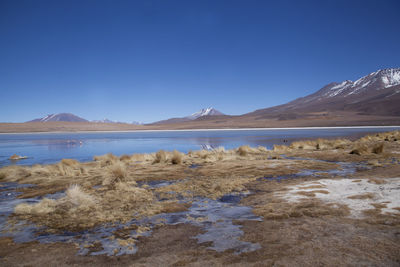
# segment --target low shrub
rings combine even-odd
[[[181,153],[176,150],[174,150],[172,156],[171,160],[172,164],[180,164],[182,163],[182,159],[183,157],[182,153]]]
[[[252,151],[251,148],[247,145],[243,146],[241,146],[237,149],[237,153],[241,156],[245,156],[249,154]]]
[[[154,163],[162,163],[166,162],[167,158],[166,152],[164,150],[160,150],[155,154],[155,158],[153,162]]]
[[[80,163],[77,160],[73,159],[63,159],[61,160],[61,164],[62,164],[66,166],[70,166],[70,167],[78,165]]]
[[[380,144],[375,145],[372,149],[372,153],[376,154],[380,154],[383,153],[384,149],[384,144],[382,143]]]

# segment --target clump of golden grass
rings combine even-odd
[[[237,153],[241,156],[246,156],[254,150],[249,146],[247,145],[243,146],[241,146],[237,149]]]
[[[136,217],[155,215],[163,209],[163,205],[168,205],[169,202],[162,203],[154,201],[154,197],[152,192],[142,188],[137,187],[134,183],[116,182],[113,187],[108,187],[97,191],[91,188],[83,190],[82,187],[76,185],[70,186],[66,192],[66,196],[57,200],[45,199],[33,205],[24,203],[16,206],[15,210],[15,214],[23,219],[30,220],[47,226],[52,229],[71,230],[77,230],[92,227],[101,223],[117,221],[124,222]]]
[[[47,166],[42,166],[38,164],[34,165],[33,165],[31,169],[32,173],[32,174],[44,177],[48,177],[51,173],[50,168]]]
[[[309,140],[306,140],[302,141],[298,141],[292,142],[292,143],[289,147],[289,148],[294,149],[303,149],[307,150],[316,149],[316,141]]]
[[[375,142],[382,141],[391,142],[395,142],[399,140],[400,138],[400,131],[396,130],[396,131],[380,133],[375,134],[371,135],[367,135],[359,139],[362,142]]]
[[[69,202],[76,206],[80,206],[84,205],[88,206],[92,206],[96,203],[94,197],[84,192],[79,185],[72,185],[67,189],[66,194],[67,197]]]
[[[255,205],[254,213],[260,216],[267,220],[279,220],[291,218],[304,217],[309,217],[338,216],[342,217],[351,213],[348,207],[344,205],[336,205],[328,203],[325,203],[316,199],[309,199],[294,203],[289,203],[279,199],[272,199],[267,203],[262,204],[264,205]]]
[[[258,146],[257,148],[259,152],[268,152],[268,149],[266,147],[262,146]]]
[[[171,160],[172,164],[181,164],[182,162],[183,156],[184,155],[176,150],[175,149],[172,153],[172,157]]]
[[[104,155],[98,156],[94,156],[94,161],[97,161],[101,163],[101,166],[105,166],[110,165],[119,160],[119,158],[111,153],[109,153]]]
[[[126,180],[127,174],[127,170],[125,165],[119,162],[118,162],[108,167],[108,176],[104,179],[102,184],[106,186],[113,186],[118,182],[125,182]]]
[[[294,149],[315,150],[320,150],[337,149],[341,149],[345,147],[346,145],[350,143],[350,141],[346,139],[322,139],[320,138],[315,140],[295,141],[289,147],[290,149]]]
[[[195,178],[189,179],[183,182],[178,183],[163,187],[156,190],[159,193],[165,193],[174,192],[182,195],[188,197],[200,196],[207,197],[212,199],[216,199],[226,194],[233,192],[239,192],[245,190],[245,184],[256,179],[256,177],[235,177],[227,176],[223,177],[219,176],[200,176]]]
[[[57,204],[55,200],[45,198],[38,203],[31,205],[32,204],[23,203],[16,206],[14,210],[15,214],[20,215],[28,215],[26,214],[32,215],[39,216],[53,212],[55,211],[56,205]]]
[[[257,148],[253,148],[247,145],[245,146],[240,146],[237,150],[236,148],[236,153],[243,157],[244,157],[250,154],[254,154],[267,152],[267,149],[264,147],[260,146]]]
[[[32,176],[32,173],[30,168],[25,166],[19,166],[16,165],[12,166],[2,167],[2,173],[4,174],[4,178],[2,179],[6,179],[7,177],[7,181],[13,182],[17,182],[22,181]]]
[[[364,155],[369,153],[368,148],[366,145],[357,145],[356,148],[352,149],[350,152],[350,154],[359,155]]]
[[[387,182],[383,179],[371,178],[367,181],[370,183],[379,184],[384,184]]]
[[[311,185],[309,186],[304,186],[298,188],[300,189],[312,189],[327,188],[323,185]]]
[[[311,191],[299,191],[295,193],[301,195],[302,195],[310,197],[315,197],[316,195],[314,194],[318,193],[325,194],[329,194],[329,191],[325,190],[315,190]]]
[[[2,180],[6,178],[6,174],[2,172],[0,174],[0,180]]]
[[[167,205],[163,206],[163,207],[160,212],[163,213],[172,213],[186,211],[191,205],[188,203],[171,202]]]
[[[120,161],[127,161],[131,160],[131,155],[123,154],[125,155],[122,155],[119,157]]]
[[[359,194],[347,197],[350,199],[372,199],[376,196],[372,193],[367,193],[363,194]]]
[[[379,154],[383,153],[384,149],[384,145],[385,144],[381,143],[376,145],[372,148],[372,153],[377,154]]]
[[[343,149],[352,142],[346,139],[324,139],[318,138],[320,139],[312,140],[306,140],[296,141],[292,142],[289,146],[283,145],[275,145],[274,144],[273,151],[278,152],[284,152],[296,150],[326,150],[339,149]]]
[[[152,154],[134,154],[131,156],[131,160],[137,162],[150,162],[148,161],[153,162],[154,160],[154,155]]]
[[[156,152],[154,161],[152,162],[155,163],[165,163],[167,160],[167,155],[165,151],[163,150],[158,150],[160,151]]]
[[[194,154],[194,156],[196,156],[202,159],[205,159],[211,155],[211,153],[209,151],[205,150],[198,150],[200,151],[196,151],[192,154]]]
[[[282,145],[274,145],[273,147],[273,151],[276,152],[284,152],[289,150],[290,148],[288,146]]]
[[[75,166],[79,164],[79,162],[77,160],[73,159],[62,159],[61,162],[61,164],[68,166]]]
[[[216,153],[226,153],[226,151],[224,147],[221,146],[214,149],[215,154]]]

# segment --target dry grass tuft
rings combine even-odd
[[[268,152],[268,149],[266,147],[262,146],[258,146],[257,149],[258,151],[264,153]]]
[[[363,155],[368,154],[368,147],[365,145],[358,145],[357,147],[350,151],[350,154],[359,155]]]
[[[127,161],[131,160],[131,155],[123,154],[125,155],[122,155],[119,157],[120,161]]]
[[[274,145],[273,147],[273,151],[276,152],[284,152],[289,150],[290,148],[288,146],[282,145]]]
[[[360,194],[347,197],[350,199],[372,199],[376,196],[372,193],[366,193],[364,194]]]
[[[155,158],[153,162],[154,163],[165,163],[167,160],[167,155],[165,151],[164,150],[160,150],[155,154]]]
[[[50,165],[42,166],[38,164],[37,164],[33,166],[32,166],[31,170],[33,175],[37,176],[46,177],[50,176],[51,174],[54,175],[54,173],[49,166]]]
[[[209,151],[205,150],[198,150],[200,151],[195,151],[194,154],[202,159],[206,159],[212,154]]]
[[[99,224],[117,221],[123,223],[135,218],[139,218],[142,216],[150,216],[159,213],[162,208],[162,204],[155,201],[152,192],[135,186],[135,183],[128,183],[118,182],[112,187],[105,188],[102,190],[94,190],[90,188],[83,190],[80,186],[76,185],[70,186],[66,192],[66,196],[56,200],[44,199],[37,203],[32,205],[24,203],[16,206],[14,213],[22,219],[29,220],[49,227],[49,231],[59,230],[63,231],[67,230],[76,231],[93,227]]]
[[[371,178],[367,181],[370,183],[379,184],[384,184],[387,182],[383,179],[373,178]]]
[[[237,153],[241,156],[246,156],[250,153],[252,152],[252,148],[250,146],[246,145],[245,146],[241,146],[237,149]]]
[[[75,167],[77,165],[79,165],[79,162],[77,160],[73,159],[62,159],[61,162],[61,164],[66,165],[64,166]]]
[[[184,155],[176,150],[175,149],[172,153],[172,157],[171,160],[172,164],[181,164],[182,162],[183,156]]]
[[[108,168],[108,171],[109,175],[104,179],[102,184],[106,186],[113,186],[117,183],[126,181],[127,175],[127,170],[125,165],[119,162],[112,165]]]
[[[254,211],[257,215],[262,216],[267,220],[279,220],[291,218],[306,217],[314,217],[312,218],[327,216],[338,216],[340,217],[349,215],[350,211],[348,207],[344,205],[340,205],[328,204],[315,199],[308,199],[300,202],[292,203],[285,202],[282,200],[277,199],[273,199],[263,205],[256,205]]]
[[[188,209],[191,205],[188,203],[170,202],[168,204],[164,205],[160,212],[163,213],[169,213],[182,212],[188,210]]]
[[[6,174],[2,172],[0,174],[0,180],[5,179],[6,178]]]
[[[67,189],[66,194],[67,197],[69,202],[76,206],[93,206],[95,203],[95,198],[90,195],[84,192],[79,185],[72,185]]]
[[[307,186],[299,187],[299,189],[312,189],[327,188],[323,185],[309,185],[311,186]]]
[[[296,194],[303,195],[309,197],[313,197],[317,196],[314,194],[318,193],[325,194],[329,194],[329,191],[325,190],[315,190],[311,191],[300,191],[296,192]]]
[[[384,150],[384,145],[385,144],[381,143],[376,145],[372,148],[372,153],[377,154],[382,154]]]
[[[94,161],[97,161],[101,163],[101,166],[105,166],[110,165],[114,163],[119,160],[119,158],[111,153],[106,154],[101,156],[94,156]]]
[[[43,200],[38,203],[32,205],[25,203],[20,204],[16,206],[14,210],[15,214],[20,215],[28,215],[41,216],[55,211],[57,202],[55,200],[44,198]]]

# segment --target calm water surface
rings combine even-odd
[[[18,134],[0,134],[0,166],[15,164],[22,164],[27,165],[53,163],[57,162],[64,158],[72,158],[82,161],[92,160],[93,156],[105,154],[110,152],[116,155],[155,152],[161,149],[168,150],[176,149],[185,153],[191,150],[197,150],[207,147],[217,147],[222,146],[228,149],[244,145],[257,146],[261,145],[271,149],[274,144],[283,144],[283,140],[290,142],[297,140],[321,137],[325,138],[340,137],[358,137],[367,133],[390,131],[400,129],[400,127],[393,127],[389,128],[343,128],[321,129],[288,129],[244,130],[186,131],[142,132],[112,132],[90,133],[52,133]],[[14,162],[7,159],[14,154],[30,157],[27,159]]]

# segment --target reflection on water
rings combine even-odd
[[[32,143],[39,146],[47,146],[49,150],[67,150],[72,149],[83,146],[84,142],[83,140],[69,139],[65,139],[49,140],[46,139],[42,140],[33,140]]]
[[[258,146],[264,146],[270,149],[276,144],[287,144],[295,140],[315,138],[320,137],[325,138],[344,137],[358,137],[367,133],[388,131],[400,129],[400,127],[392,127],[388,128],[343,128],[321,129],[294,129],[244,130],[193,131],[132,132],[73,133],[8,134],[0,134],[0,166],[15,164],[23,164],[27,165],[51,163],[57,162],[64,158],[72,158],[82,161],[89,161],[96,155],[111,153],[118,155],[137,153],[148,153],[155,152],[161,149],[168,150],[178,150],[185,153],[190,150],[213,149],[221,146],[230,149],[243,145]],[[14,154],[30,157],[25,160],[13,163],[7,159]]]

